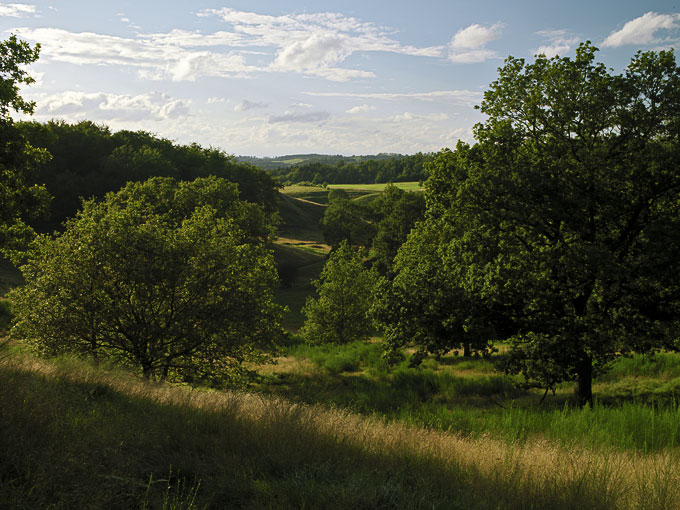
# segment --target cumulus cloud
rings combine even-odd
[[[0,3],[0,16],[20,18],[26,17],[37,14],[37,9],[35,5],[28,4],[10,3],[11,4]]]
[[[573,35],[570,31],[562,29],[563,30],[543,30],[536,33],[539,36],[547,40],[547,44],[540,46],[533,51],[534,55],[542,54],[549,58],[559,55],[563,56],[570,51],[573,46],[579,42],[579,37]]]
[[[40,95],[36,98],[39,106],[36,112],[36,116],[59,117],[69,120],[77,120],[86,118],[98,121],[136,121],[147,120],[162,121],[187,116],[189,112],[190,101],[181,99],[175,99],[163,94],[120,95],[97,92],[91,93],[76,91],[65,91],[56,94],[46,95]]]
[[[41,60],[57,61],[80,65],[116,65],[136,68],[142,77],[155,80],[168,79],[175,81],[192,81],[201,76],[222,77],[251,71],[255,68],[246,66],[244,56],[231,52],[223,53],[189,50],[173,45],[156,43],[151,39],[140,36],[129,38],[110,36],[89,32],[76,33],[54,28],[21,29],[22,38],[38,41],[42,45]]]
[[[324,111],[312,112],[293,112],[287,111],[282,115],[276,116],[272,116],[268,119],[270,123],[319,123],[325,121],[331,117],[329,113]]]
[[[650,11],[643,15],[626,23],[620,30],[612,32],[602,43],[602,47],[617,47],[625,45],[643,45],[656,44],[665,41],[657,35],[659,31],[665,30],[666,31],[677,30],[680,26],[680,14],[676,13],[672,14],[660,14]]]
[[[357,52],[391,52],[410,55],[435,57],[441,55],[442,47],[431,47],[419,48],[402,44],[390,37],[386,29],[358,19],[335,13],[294,14],[279,16],[261,15],[256,13],[239,11],[230,8],[201,10],[201,16],[217,16],[233,27],[233,32],[243,36],[251,46],[275,47],[275,57],[268,67],[273,71],[298,72],[319,76],[333,81],[343,81],[353,78],[370,78],[374,76],[373,72],[341,67],[348,57]]]
[[[76,33],[54,28],[24,29],[21,36],[40,42],[43,47],[42,58],[78,64],[121,65],[137,68],[140,75],[148,79],[194,80],[203,76],[217,77],[267,72],[303,73],[334,81],[374,77],[374,72],[344,67],[346,60],[355,53],[386,52],[417,56],[434,57],[441,56],[443,47],[416,47],[402,44],[393,38],[387,29],[354,18],[332,13],[300,14],[272,16],[225,8],[200,11],[199,16],[217,16],[230,28],[207,34],[196,31],[174,29],[166,33],[138,34],[132,37],[118,37],[86,32]],[[247,64],[247,57],[254,54],[269,56],[271,60],[256,66]],[[118,13],[120,20],[137,29],[124,13]]]
[[[265,108],[269,106],[267,103],[261,102],[252,102],[247,100],[243,100],[234,107],[234,112],[242,112],[254,109],[261,108]]]
[[[353,114],[366,113],[375,110],[376,108],[367,104],[361,104],[363,105],[358,105],[351,108],[346,111],[346,113]]]
[[[474,24],[459,30],[452,39],[449,45],[449,60],[455,63],[469,63],[482,62],[489,59],[497,57],[497,52],[484,48],[487,44],[499,38],[501,33],[502,27],[502,23],[497,23],[489,27],[478,24]]]

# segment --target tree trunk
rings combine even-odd
[[[464,342],[463,345],[463,356],[466,357],[470,357],[471,355],[472,350],[471,345],[469,342]]]
[[[581,408],[587,404],[592,408],[593,406],[592,379],[592,360],[590,356],[586,356],[580,360],[576,367],[577,371],[577,376],[574,389],[574,394],[576,402]]]
[[[147,380],[151,380],[153,373],[152,366],[149,364],[145,364],[145,362],[142,366],[143,378]]]

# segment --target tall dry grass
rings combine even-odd
[[[23,356],[4,360],[2,371],[12,371],[84,386],[88,392],[107,391],[141,402],[124,426],[150,428],[156,420],[153,408],[182,410],[179,414],[162,414],[166,427],[152,432],[176,437],[159,441],[159,445],[176,443],[185,453],[172,457],[156,451],[160,463],[169,461],[179,469],[190,472],[201,485],[199,499],[205,506],[219,508],[220,476],[234,476],[223,464],[228,461],[249,466],[239,474],[243,482],[250,477],[257,482],[231,503],[246,508],[358,507],[412,508],[601,509],[680,509],[680,455],[677,450],[648,454],[562,445],[537,437],[514,444],[486,437],[470,439],[438,431],[357,415],[345,410],[293,403],[284,399],[237,391],[217,392],[143,382],[123,372],[72,361],[54,363]],[[86,441],[112,441],[104,429],[101,438],[88,437]],[[102,423],[85,430],[102,430]]]

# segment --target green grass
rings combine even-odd
[[[637,356],[619,360],[609,375],[596,381],[597,406],[593,409],[575,408],[569,404],[570,389],[567,385],[540,405],[541,392],[521,390],[515,387],[513,379],[495,372],[493,360],[478,358],[446,357],[438,361],[430,357],[419,368],[409,368],[407,359],[390,369],[384,361],[380,344],[375,342],[355,342],[342,346],[294,344],[287,348],[286,370],[276,371],[265,379],[262,390],[306,402],[345,407],[355,412],[456,433],[477,439],[487,435],[508,442],[523,442],[542,437],[566,446],[577,444],[584,448],[605,450],[611,448],[622,451],[661,452],[680,448],[680,392],[667,383],[678,380],[675,376],[680,365],[680,356],[667,353],[652,356]],[[617,399],[622,382],[634,387],[642,382],[657,385],[657,392],[640,392],[637,399]]]
[[[499,443],[489,438],[467,439],[425,428],[386,423],[374,418],[363,418],[341,410],[293,404],[285,400],[239,392],[211,392],[141,382],[122,371],[65,359],[55,363],[37,362],[23,355],[0,364],[0,491],[4,508],[76,508],[190,508],[297,509],[301,508],[488,509],[669,509],[680,505],[679,467],[677,454],[629,458],[612,450],[601,453],[557,446],[545,442]],[[371,349],[355,345],[347,350],[372,367],[378,363]],[[411,387],[414,381],[404,380],[400,384]]]
[[[376,192],[377,191],[382,191],[389,184],[385,183],[378,183],[374,184],[329,184],[327,188],[332,189],[359,190]],[[401,189],[408,191],[423,191],[424,187],[417,182],[394,182],[393,185]]]

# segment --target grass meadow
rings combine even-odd
[[[389,184],[385,183],[376,183],[374,184],[330,184],[326,187],[330,189],[339,189],[363,191],[380,192]],[[418,182],[396,182],[391,184],[406,191],[424,191],[424,188],[422,184]]]
[[[553,509],[668,509],[680,507],[680,460],[677,447],[650,449],[584,442],[577,431],[561,442],[533,432],[520,438],[497,437],[494,433],[463,434],[402,419],[390,420],[377,413],[358,413],[337,405],[311,404],[261,392],[213,391],[145,382],[119,369],[67,359],[45,361],[17,352],[5,356],[0,366],[0,401],[3,429],[0,438],[0,490],[5,508],[249,508],[256,509],[329,508]],[[310,350],[302,363],[325,371],[343,373],[332,357]],[[372,359],[371,351],[354,344],[344,352],[347,359]]]

